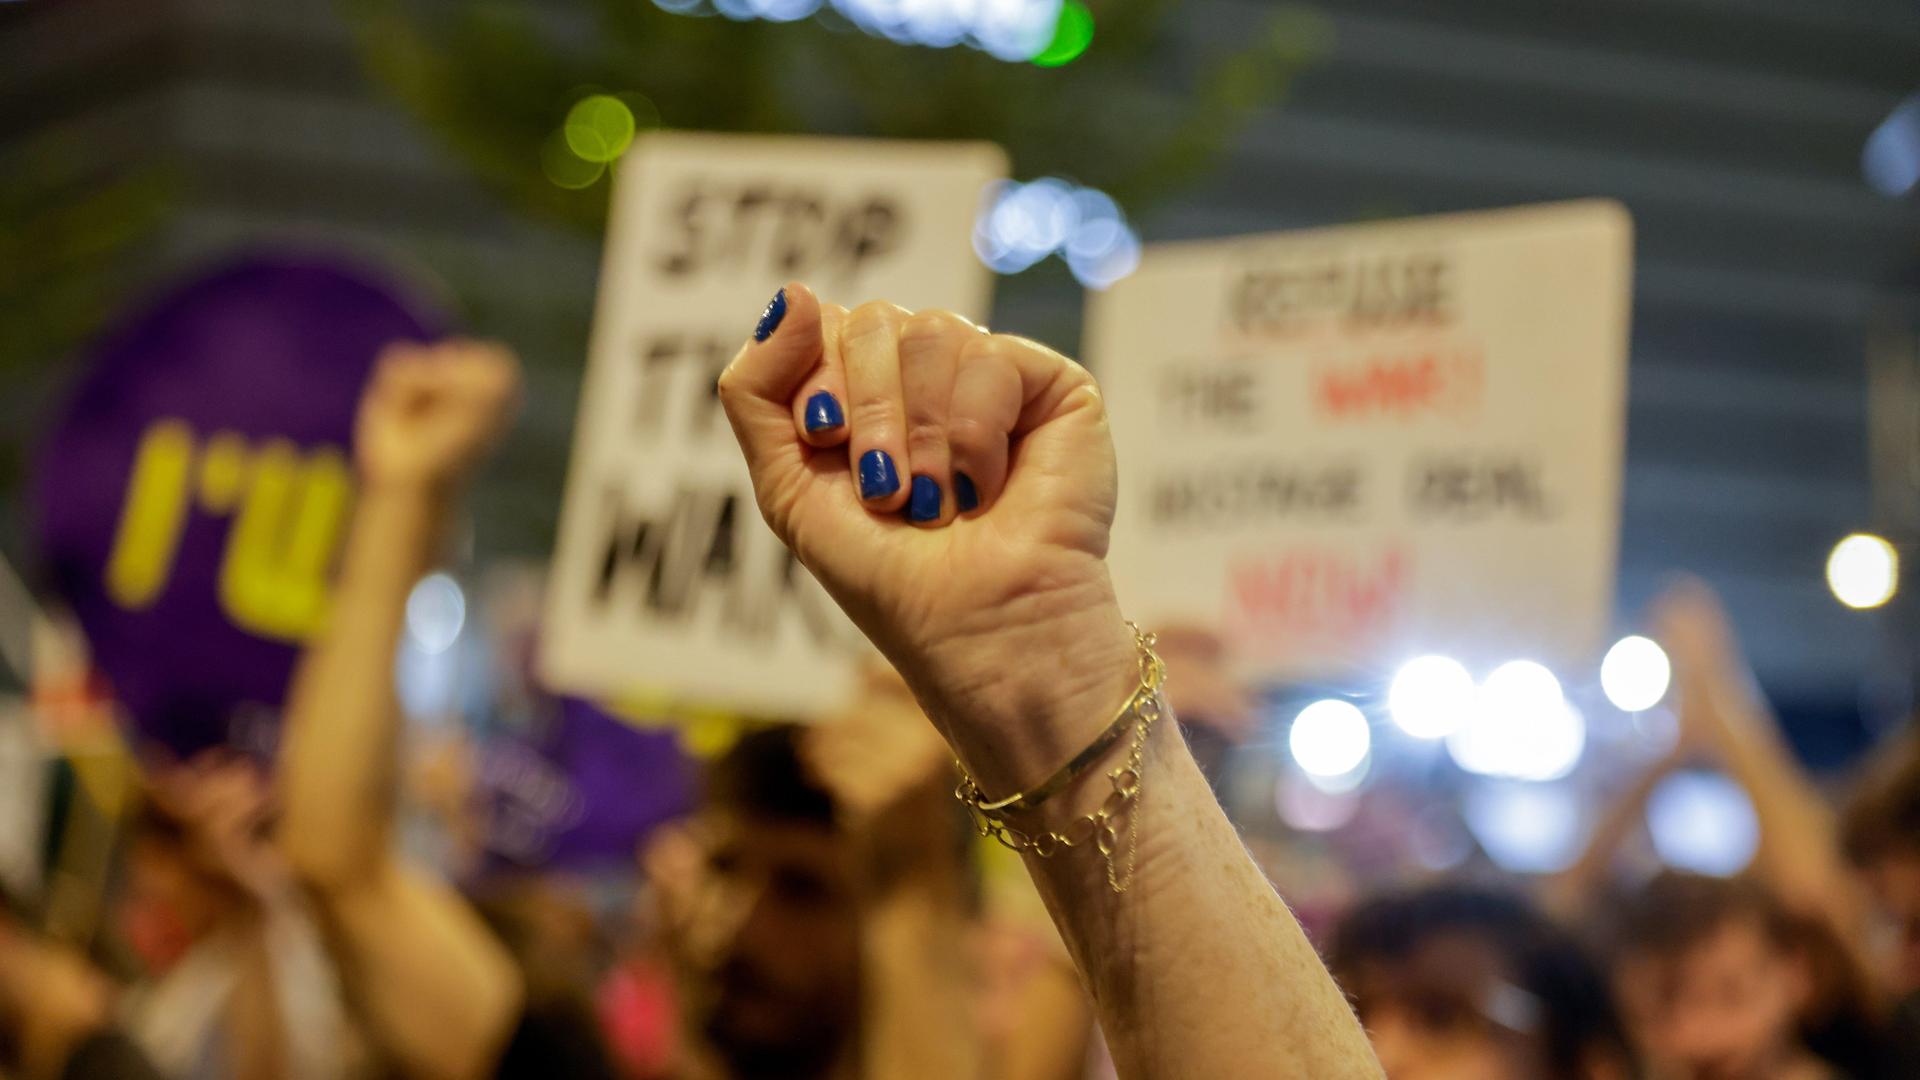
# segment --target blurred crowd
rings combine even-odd
[[[79,942],[49,932],[44,910],[16,896],[0,915],[0,1074],[10,1078],[503,1077],[1081,1080],[1111,1074],[1087,989],[1019,858],[982,840],[956,800],[951,755],[897,675],[876,665],[853,708],[830,722],[755,725],[705,767],[696,812],[652,831],[633,855],[631,886],[610,899],[561,874],[452,874],[411,856],[404,824],[425,814],[458,834],[463,797],[417,781],[391,676],[409,589],[441,560],[460,485],[512,412],[514,361],[496,349],[456,344],[397,351],[382,363],[362,405],[355,439],[362,488],[326,630],[303,657],[272,757],[220,750],[183,761],[145,759],[138,803],[123,816],[108,930]],[[1393,1080],[1729,1080],[1920,1077],[1920,740],[1894,739],[1834,799],[1802,770],[1770,715],[1716,599],[1699,583],[1679,583],[1653,612],[1654,634],[1675,660],[1676,748],[1621,790],[1571,870],[1524,882],[1487,869],[1411,876],[1314,921],[1318,945]],[[1759,851],[1743,874],[1725,878],[1650,868],[1627,855],[1653,787],[1672,771],[1706,764],[1742,786],[1760,822]],[[1204,767],[1250,736],[1253,694],[1231,676],[1230,645],[1199,627],[1165,635],[1170,701]]]

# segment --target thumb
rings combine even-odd
[[[718,385],[720,399],[752,472],[757,492],[764,490],[763,483],[779,479],[784,470],[798,470],[804,462],[804,451],[795,433],[790,400],[823,357],[822,313],[817,297],[804,285],[792,282],[778,292],[768,306],[752,336],[721,375]]]
[[[716,389],[747,463],[755,498],[763,517],[783,541],[789,542],[792,510],[808,484],[807,450],[794,428],[791,398],[823,359],[822,309],[816,296],[803,284],[791,283],[775,294],[748,341],[721,375]]]

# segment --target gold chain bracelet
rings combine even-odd
[[[955,797],[969,809],[978,832],[1012,850],[1047,859],[1065,850],[1094,845],[1104,858],[1109,888],[1122,894],[1131,886],[1137,855],[1138,818],[1146,747],[1154,722],[1166,712],[1161,694],[1166,678],[1165,664],[1154,650],[1156,638],[1128,621],[1139,654],[1140,684],[1111,724],[1082,751],[1039,786],[1006,799],[988,800],[962,766]],[[1097,809],[1069,823],[1063,830],[1028,833],[1009,822],[1008,815],[1035,808],[1099,760],[1131,728],[1133,736],[1126,762],[1107,773],[1113,788]],[[1114,821],[1124,815],[1127,836],[1124,865],[1119,858],[1120,837]]]

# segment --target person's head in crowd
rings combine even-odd
[[[1755,882],[1665,870],[1628,898],[1618,912],[1613,969],[1616,990],[1643,1056],[1659,1075],[1714,1080],[1773,1077],[1807,1069],[1811,1059],[1801,1037],[1801,1020],[1814,994],[1814,976],[1800,925],[1769,892]]]
[[[805,1077],[826,1074],[847,1054],[858,1026],[861,956],[858,914],[861,878],[857,855],[837,824],[834,798],[804,767],[799,726],[783,725],[751,731],[709,769],[705,804],[678,870],[663,873],[664,858],[651,859],[655,885],[673,896],[668,934],[691,1041],[706,1046],[735,1077]]]
[[[278,855],[266,831],[267,787],[261,771],[243,758],[211,754],[189,763],[156,768],[128,824],[122,894],[117,916],[122,935],[150,974],[164,974],[203,938],[250,904],[263,876],[274,874]]]
[[[1903,738],[1860,783],[1848,806],[1842,822],[1842,844],[1849,859],[1858,868],[1889,930],[1892,946],[1882,973],[1896,994],[1920,993],[1920,728]]]
[[[1330,967],[1350,996],[1390,1080],[1625,1080],[1632,1075],[1632,1054],[1600,968],[1573,937],[1516,895],[1475,886],[1449,884],[1386,894],[1362,901],[1340,923],[1329,956]]]

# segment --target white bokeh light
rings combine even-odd
[[[1647,797],[1647,824],[1655,852],[1668,866],[1718,876],[1733,876],[1745,868],[1758,850],[1759,828],[1756,813],[1746,793],[1735,783],[1719,773],[1683,770],[1663,779]]]
[[[1390,685],[1388,701],[1391,719],[1405,734],[1422,739],[1442,738],[1457,730],[1466,722],[1474,709],[1477,691],[1472,676],[1462,664],[1448,657],[1431,655],[1417,658],[1402,666]]]
[[[1623,638],[1610,648],[1601,663],[1600,675],[1603,691],[1612,705],[1626,712],[1637,712],[1653,707],[1665,697],[1671,678],[1671,666],[1668,656],[1656,642],[1643,636],[1634,635]]]
[[[1886,539],[1872,534],[1856,533],[1843,538],[1833,549],[1826,566],[1827,581],[1835,597],[1848,606],[1857,609],[1870,609],[1886,603],[1896,592],[1898,580],[1898,553]]]
[[[1141,259],[1141,242],[1115,201],[1105,193],[1054,177],[1043,177],[1030,182],[1000,181],[986,189],[973,229],[973,247],[982,262],[999,274],[1017,274],[1056,254],[1061,257],[1079,282],[1090,289],[1104,289],[1135,272]]]
[[[1364,714],[1350,702],[1334,699],[1323,699],[1309,704],[1296,715],[1288,734],[1288,745],[1294,761],[1305,773],[1318,778],[1344,777],[1362,767],[1368,758],[1371,742],[1370,728]]]
[[[830,4],[836,13],[865,33],[904,44],[941,48],[967,45],[1012,63],[1032,60],[1049,48],[1061,23],[1065,0],[652,0],[659,9],[682,15],[718,14],[731,19],[789,22],[811,17]]]
[[[429,654],[443,653],[457,640],[465,624],[466,612],[465,596],[458,583],[447,573],[433,573],[420,580],[410,593],[406,605],[406,624],[410,637],[422,652]]]
[[[1532,661],[1518,660],[1501,665],[1482,683],[1468,721],[1446,738],[1447,752],[1462,770],[1484,776],[1539,781],[1555,779],[1568,774],[1578,763],[1585,749],[1586,731],[1584,718],[1565,698],[1558,679],[1545,667]]]
[[[1497,865],[1511,873],[1538,874],[1558,872],[1571,865],[1585,842],[1579,797],[1565,785],[1496,782],[1474,784],[1463,797],[1462,815],[1478,844]]]

